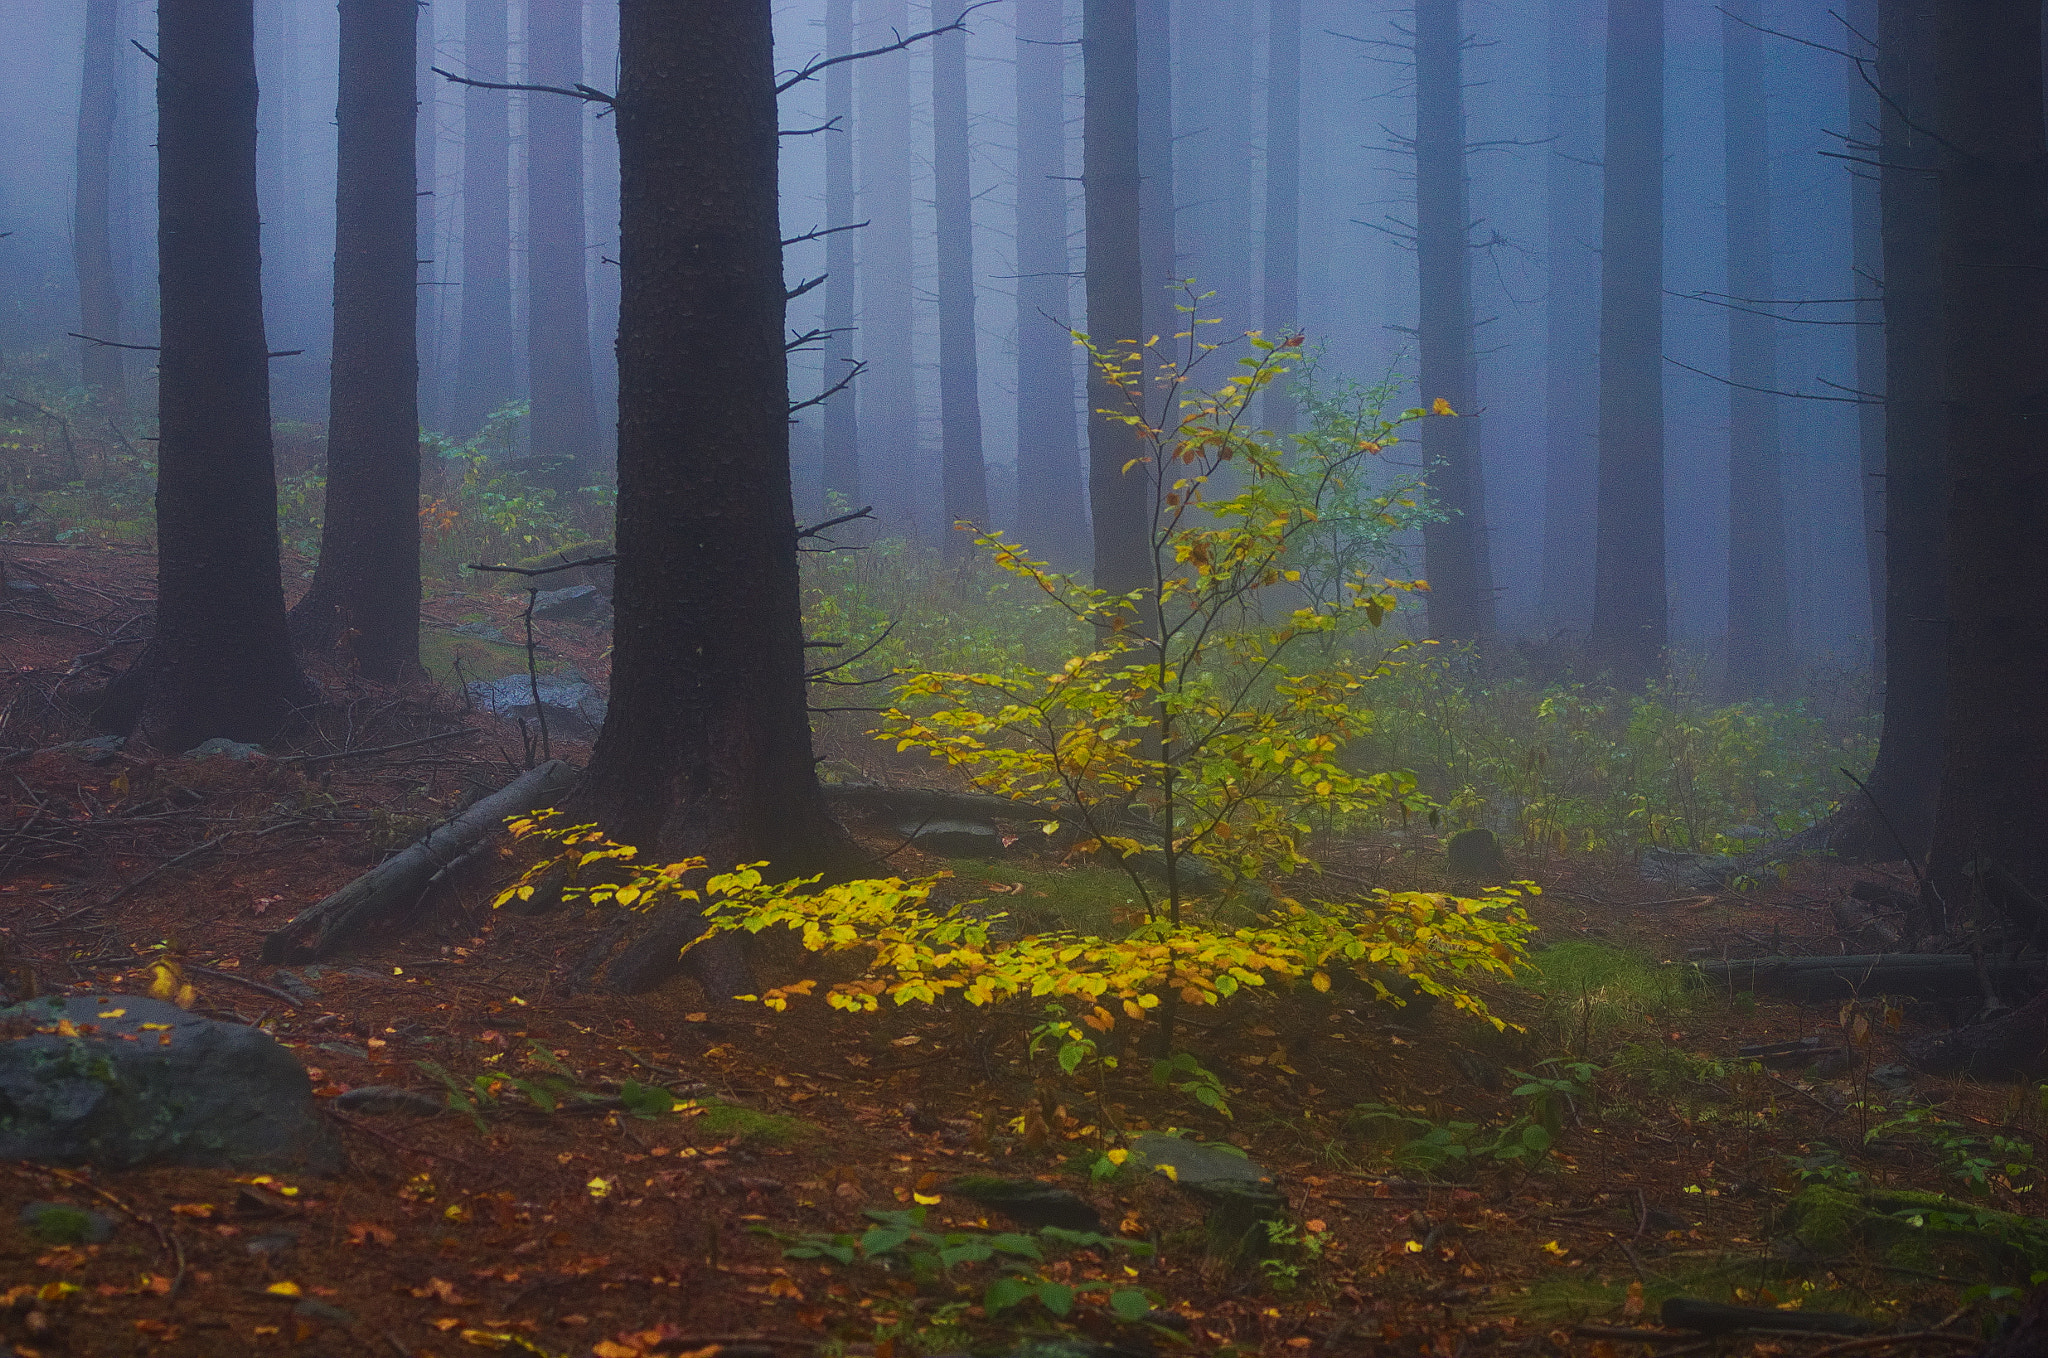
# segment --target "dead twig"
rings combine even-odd
[[[476,735],[476,731],[470,728],[439,733],[389,745],[340,751],[323,754],[287,756],[274,761],[279,764],[302,764],[307,766],[344,759],[370,756],[404,750],[458,737]]]
[[[1848,1340],[1812,1351],[1806,1358],[1828,1358],[1832,1355],[1867,1351],[1892,1345],[1926,1341],[1944,1342],[1959,1347],[1978,1348],[1982,1341],[1972,1337],[1932,1330]]]

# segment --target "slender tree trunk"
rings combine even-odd
[[[1440,640],[1482,642],[1493,634],[1494,608],[1480,449],[1469,234],[1470,214],[1462,91],[1462,49],[1465,41],[1458,0],[1417,0],[1415,15],[1417,242],[1420,310],[1418,348],[1420,394],[1425,404],[1444,399],[1458,415],[1432,419],[1421,431],[1433,497],[1448,517],[1424,525],[1424,556],[1430,583],[1428,611],[1431,635]]]
[[[370,678],[393,681],[417,670],[420,603],[418,367],[417,363],[416,28],[416,0],[340,0],[338,132],[333,351],[327,454],[327,490],[319,561],[312,586],[290,615],[295,639],[303,649],[337,648]]]
[[[1953,910],[1971,896],[1971,862],[1988,858],[2035,892],[2048,883],[2048,705],[2040,701],[2041,676],[2048,671],[2048,461],[2042,457],[2041,400],[2048,381],[2048,139],[2043,131],[2042,6],[2039,0],[1936,0],[1936,130],[1941,142],[1940,262],[1946,356],[1943,394],[1948,416],[1947,728],[1945,756],[1929,873]]]
[[[1185,326],[1177,306],[1185,300],[1171,285],[1178,277],[1176,176],[1174,163],[1175,113],[1171,0],[1137,0],[1137,151],[1140,179],[1139,190],[1142,314],[1140,333],[1145,338],[1162,337],[1154,352],[1160,364],[1177,361],[1179,348],[1171,338]]]
[[[417,22],[416,88],[419,92],[416,132],[416,171],[418,182],[418,274],[419,299],[416,348],[420,372],[418,391],[419,418],[422,426],[440,429],[440,400],[444,377],[441,351],[443,328],[443,281],[451,273],[442,257],[440,174],[438,101],[444,83],[430,68],[440,63],[436,53],[434,7],[426,7]]]
[[[516,396],[510,264],[510,152],[507,96],[503,91],[464,87],[462,250],[459,356],[454,390],[446,394],[444,405],[453,432],[466,437],[482,427],[492,413]],[[487,0],[464,0],[464,63],[462,73],[477,80],[507,81],[507,6]]]
[[[986,533],[991,527],[983,450],[976,329],[976,282],[974,266],[966,32],[954,29],[932,39],[934,162],[937,239],[942,479],[946,531],[945,552],[950,559],[964,560],[973,553],[973,534],[957,529],[962,522]]]
[[[899,52],[858,63],[859,107],[855,127],[860,158],[861,216],[870,223],[860,234],[861,354],[867,366],[858,387],[864,497],[877,503],[888,531],[938,541],[920,517],[926,497],[920,494],[918,397],[914,356],[912,213],[912,126],[909,55]],[[906,0],[864,0],[861,43],[865,48],[884,45],[911,32]]]
[[[532,408],[531,443],[534,454],[568,463],[550,477],[561,490],[591,483],[600,456],[599,422],[594,393],[585,251],[583,103],[563,96],[529,95],[527,126],[527,173],[528,346]],[[583,82],[583,0],[527,0],[527,81],[565,89]]]
[[[1948,627],[1944,591],[1948,568],[1946,455],[1949,416],[1942,403],[1944,305],[1938,242],[1941,198],[1934,121],[1937,115],[1933,25],[1923,0],[1879,0],[1879,85],[1886,92],[1880,117],[1883,332],[1885,373],[1885,632],[1883,718],[1878,756],[1868,781],[1871,798],[1916,857],[1924,854],[1932,836],[1940,783],[1946,709]],[[1842,852],[1888,858],[1896,852],[1883,825],[1865,822]]]
[[[1086,196],[1086,251],[1087,333],[1099,351],[1124,355],[1138,338],[1144,321],[1140,202],[1141,178],[1138,150],[1137,0],[1085,0],[1083,34],[1085,104],[1083,177]],[[1125,467],[1146,450],[1115,413],[1129,408],[1125,394],[1091,365],[1089,380],[1089,489],[1094,545],[1094,581],[1098,587],[1120,594],[1153,585],[1148,467]]]
[[[1886,391],[1882,222],[1880,168],[1851,164],[1850,204],[1852,264],[1851,295],[1859,299],[1853,306],[1856,384],[1860,391],[1880,397]],[[1857,421],[1865,558],[1871,623],[1873,672],[1879,691],[1883,688],[1886,620],[1885,515],[1885,406],[1874,401],[1858,406]],[[1879,160],[1881,107],[1859,61],[1844,62],[1850,120],[1849,137],[1853,153]],[[1877,0],[1852,0],[1847,11],[1850,43],[1866,51],[1878,33]]]
[[[1638,688],[1664,674],[1667,622],[1664,510],[1662,303],[1664,113],[1664,0],[1609,0],[1603,184],[1597,518],[1593,622],[1589,642],[1594,660],[1621,687]]]
[[[1263,250],[1263,286],[1264,325],[1269,338],[1276,338],[1300,322],[1299,288],[1301,0],[1270,0],[1266,130],[1265,236]],[[1283,382],[1268,388],[1261,409],[1265,425],[1277,434],[1293,434],[1297,423],[1296,401]]]
[[[260,742],[276,736],[314,696],[292,661],[281,585],[256,182],[257,93],[252,0],[159,0],[158,17],[160,352],[159,356],[158,597],[155,637],[128,672],[110,688],[98,714],[104,724],[123,730],[140,717],[144,734],[159,748],[182,751],[213,737]]]
[[[1081,567],[1088,554],[1075,402],[1070,305],[1069,203],[1065,117],[1066,48],[1062,0],[1016,0],[1017,175],[1015,248],[1017,274],[1017,481],[1019,538],[1032,552],[1066,570]]]
[[[110,224],[111,155],[116,127],[119,51],[116,0],[85,0],[84,48],[77,141],[73,231],[74,260],[79,298],[80,334],[115,343],[121,342],[121,298],[116,279]],[[117,413],[125,410],[126,396],[122,349],[81,341],[81,380]]]
[[[1763,312],[1775,297],[1768,131],[1759,0],[1727,0],[1722,15],[1726,205],[1727,294],[1739,300],[1727,311],[1730,379],[1729,398],[1729,534],[1726,693],[1736,699],[1766,697],[1780,691],[1788,677],[1792,642],[1785,544],[1778,398],[1752,388],[1776,388],[1776,322]]]
[[[825,216],[828,228],[842,228],[826,238],[826,275],[824,303],[823,382],[827,388],[844,379],[854,361],[857,277],[855,235],[851,229],[855,221],[852,63],[842,63],[824,72],[827,118],[834,130],[827,132]],[[848,509],[862,506],[857,393],[846,390],[823,405],[822,489],[839,496]],[[826,55],[842,56],[854,51],[853,0],[826,0]]]
[[[1590,621],[1597,494],[1596,448],[1599,368],[1600,224],[1598,88],[1596,80],[1600,34],[1587,0],[1550,0],[1546,41],[1550,146],[1546,166],[1547,281],[1545,315],[1545,484],[1540,610],[1543,625],[1554,631],[1584,631]]]
[[[621,267],[619,504],[615,652],[608,716],[581,797],[612,836],[664,856],[703,855],[715,871],[767,859],[781,878],[821,870],[841,841],[817,787],[808,721],[794,518],[789,479],[784,300],[777,201],[777,121],[770,0],[621,0],[621,82],[616,113],[621,169]]]

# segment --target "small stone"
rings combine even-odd
[[[1452,878],[1467,881],[1498,881],[1504,878],[1509,869],[1497,838],[1492,831],[1479,826],[1457,831],[1446,842],[1445,848],[1448,867]]]
[[[267,1257],[279,1254],[297,1245],[297,1235],[289,1232],[280,1232],[253,1237],[244,1243],[244,1251],[253,1256]]]
[[[125,745],[126,737],[118,735],[106,735],[73,742],[55,747],[56,752],[68,753],[88,764],[99,765],[110,762],[119,755]]]
[[[1000,856],[1005,852],[1001,834],[994,822],[942,819],[905,821],[895,827],[896,832],[920,849],[945,857],[991,858]]]
[[[1096,1209],[1071,1192],[1033,1180],[1009,1179],[993,1176],[975,1175],[957,1179],[948,1186],[947,1191],[983,1205],[1030,1229],[1037,1229],[1049,1226],[1078,1231],[1099,1232],[1101,1221]]]
[[[304,1319],[317,1320],[336,1325],[352,1325],[356,1319],[351,1312],[314,1298],[301,1299],[294,1307],[292,1315]]]
[[[536,726],[539,713],[545,713],[550,736],[581,740],[594,739],[604,723],[608,705],[593,685],[579,680],[541,679],[536,686],[525,674],[489,681],[475,681],[467,686],[471,701],[484,710]],[[534,691],[538,687],[539,709],[535,706]]]
[[[237,762],[243,762],[263,757],[263,750],[257,745],[237,742],[219,736],[208,740],[186,752],[186,757],[195,759],[222,756]]]
[[[6,583],[7,590],[15,595],[32,596],[44,594],[48,592],[44,587],[34,582],[23,579],[9,579]]]
[[[580,621],[598,618],[609,612],[609,602],[595,585],[583,584],[560,589],[539,591],[534,597],[532,611],[534,619],[562,621]]]
[[[103,1214],[68,1204],[38,1201],[28,1203],[21,1209],[18,1219],[37,1242],[48,1245],[77,1245],[102,1243],[112,1236],[116,1222]]]

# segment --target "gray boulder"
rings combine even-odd
[[[919,848],[944,857],[992,858],[1003,856],[1004,850],[1001,833],[996,825],[989,821],[950,819],[911,819],[896,825],[894,830]]]
[[[1190,1141],[1160,1133],[1145,1133],[1131,1140],[1131,1163],[1163,1172],[1170,1167],[1175,1184],[1208,1208],[1205,1223],[1210,1258],[1228,1265],[1240,1264],[1265,1243],[1267,1222],[1290,1220],[1289,1205],[1269,1173],[1233,1147],[1218,1143]]]
[[[539,707],[534,703],[534,688],[526,675],[515,675],[492,681],[475,681],[467,687],[474,705],[492,713],[538,725],[540,713],[544,712],[550,735],[580,740],[594,739],[604,722],[609,704],[593,685],[580,680],[542,679],[538,685]]]
[[[46,996],[0,1011],[0,1159],[125,1168],[148,1164],[248,1167],[330,1173],[344,1161],[335,1131],[315,1112],[305,1067],[268,1034],[249,1026],[215,1021],[142,996]]]
[[[595,585],[583,584],[560,589],[539,591],[534,598],[532,612],[535,619],[566,621],[594,620],[606,616],[610,610],[609,600]]]

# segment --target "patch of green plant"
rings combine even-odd
[[[1626,951],[1588,941],[1568,941],[1534,953],[1515,981],[1542,998],[1545,1018],[1576,1056],[1589,1057],[1618,1031],[1641,1024],[1643,1019],[1684,1008],[1695,994],[1682,970],[1660,967]]]
[[[553,1113],[570,1106],[598,1106],[615,1108],[637,1118],[650,1119],[694,1107],[663,1087],[644,1085],[630,1079],[622,1082],[616,1094],[605,1094],[582,1087],[575,1073],[538,1040],[530,1040],[523,1059],[542,1073],[526,1077],[499,1070],[488,1070],[465,1079],[435,1061],[416,1061],[415,1066],[444,1086],[450,1110],[469,1116],[480,1130],[488,1130],[487,1116],[518,1108]]]
[[[2030,1141],[1997,1133],[1985,1138],[1933,1108],[1911,1108],[1870,1128],[1865,1135],[1866,1145],[1886,1138],[1919,1140],[1935,1151],[1945,1172],[1975,1196],[1989,1195],[1995,1185],[2016,1193],[2029,1192],[2036,1184],[2035,1148]]]
[[[1131,924],[1143,918],[1144,900],[1127,875],[1117,869],[1091,864],[1059,868],[1043,868],[1017,863],[962,859],[950,862],[963,899],[982,898],[984,887],[1001,887],[1006,894],[986,894],[987,907],[1006,911],[1021,932],[1070,932],[1108,937],[1127,932]]]
[[[707,1132],[721,1138],[749,1140],[772,1146],[786,1148],[820,1134],[821,1128],[805,1120],[785,1115],[768,1113],[714,1100],[698,1100],[695,1106],[704,1110],[697,1115],[697,1125]]]
[[[1435,1121],[1418,1111],[1370,1101],[1356,1105],[1347,1120],[1352,1129],[1382,1143],[1392,1165],[1432,1175],[1454,1166],[1485,1163],[1503,1166],[1540,1164],[1561,1136],[1566,1113],[1591,1094],[1591,1081],[1599,1068],[1585,1062],[1566,1062],[1553,1058],[1538,1065],[1552,1068],[1547,1073],[1513,1072],[1522,1082],[1512,1093],[1524,1101],[1525,1112],[1498,1129],[1463,1120]]]
[[[1266,1238],[1258,1262],[1259,1269],[1273,1292],[1285,1295],[1297,1290],[1305,1277],[1313,1272],[1322,1259],[1328,1242],[1323,1233],[1289,1220],[1276,1219],[1261,1222]]]
[[[1151,1079],[1155,1086],[1171,1089],[1228,1118],[1232,1117],[1225,1088],[1217,1075],[1205,1067],[1191,1053],[1177,1052],[1165,1059],[1155,1060],[1151,1067]]]

